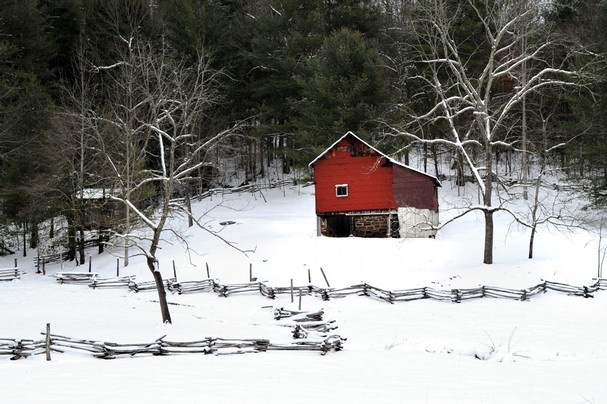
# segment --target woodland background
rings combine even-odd
[[[440,177],[452,174],[440,171],[437,159],[450,160],[460,183],[471,179],[456,147],[432,141],[448,129],[439,122],[410,124],[440,99],[421,78],[425,72],[419,56],[432,41],[420,41],[418,27],[424,24],[423,1],[407,0],[125,0],[0,0],[0,212],[4,233],[12,223],[20,226],[31,249],[38,245],[39,224],[59,216],[67,218],[71,256],[76,256],[78,235],[88,228],[116,227],[115,223],[91,223],[86,190],[101,190],[133,203],[120,218],[123,233],[129,233],[129,208],[155,207],[162,196],[190,198],[214,186],[234,186],[230,173],[245,172],[245,183],[266,177],[271,163],[280,162],[283,174],[305,165],[348,130],[407,163],[411,149],[420,152],[426,169]],[[530,153],[531,162],[545,158],[570,181],[579,182],[599,206],[607,186],[607,63],[601,55],[607,51],[607,2],[599,0],[555,0],[534,8],[533,33],[525,36],[525,44],[558,37],[558,45],[549,49],[550,66],[570,71],[584,70],[591,78],[574,87],[550,86],[529,95],[523,106],[516,109],[489,150],[507,178],[520,181],[520,149]],[[444,0],[436,3],[451,18],[449,28],[468,72],[480,74],[487,62],[488,41],[483,11],[507,5],[524,9],[534,1]],[[517,92],[521,78],[513,74],[490,85],[492,103]],[[173,168],[188,167],[169,190],[149,178],[166,172],[164,153],[171,153]],[[474,150],[482,140],[465,145],[472,157],[481,160],[484,149]],[[458,81],[443,71],[436,73],[447,86]],[[546,156],[546,133],[552,145],[562,145]],[[511,141],[512,135],[525,131],[524,141]],[[172,138],[171,149],[161,142]],[[528,71],[543,68],[529,64]],[[549,52],[540,45],[537,52]]]

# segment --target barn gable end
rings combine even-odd
[[[309,164],[314,170],[316,189],[315,195],[319,234],[331,236],[392,237],[416,236],[412,229],[438,224],[438,201],[436,187],[441,185],[436,178],[396,162],[349,131]],[[402,218],[415,217],[416,223],[401,223]],[[426,220],[428,212],[436,212],[435,218]],[[428,237],[427,232],[420,236]],[[403,228],[409,229],[403,233]]]

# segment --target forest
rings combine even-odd
[[[211,187],[235,185],[229,181],[230,172],[244,172],[247,183],[265,177],[270,163],[279,162],[283,174],[304,166],[349,130],[407,163],[412,151],[420,152],[427,171],[440,177],[446,175],[437,161],[449,161],[458,183],[477,182],[486,208],[491,206],[493,186],[505,180],[531,187],[551,166],[571,182],[579,182],[600,207],[607,184],[607,2],[597,0],[221,0],[0,0],[0,213],[2,229],[18,224],[32,249],[38,244],[38,225],[59,216],[67,220],[70,257],[84,261],[84,230],[117,230],[127,235],[133,222],[142,218],[155,232],[163,223],[145,221],[147,207],[161,207],[167,212],[174,197],[187,201]],[[92,205],[94,192],[117,204]],[[12,252],[10,246],[2,244],[3,253]],[[485,209],[488,224],[493,210]]]

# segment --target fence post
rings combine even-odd
[[[252,267],[252,263],[250,263],[249,268],[249,282],[253,282]]]
[[[176,269],[175,262],[173,259],[172,263],[173,269],[174,279],[177,281]]]
[[[119,277],[119,258],[117,258],[116,261],[116,277]]]
[[[290,289],[291,303],[295,302],[294,301],[294,294],[293,285],[293,281],[292,277],[290,281],[291,291]]]
[[[18,260],[16,257],[14,260],[14,267],[17,268],[18,268]]]
[[[91,263],[92,259],[90,254],[89,256],[88,265],[88,272],[91,273],[92,265],[92,261]]]
[[[327,285],[327,287],[331,288],[330,287],[330,285],[324,271],[322,267],[320,269],[324,279]]]
[[[210,275],[208,262],[207,261],[206,266],[207,278],[210,279]]]
[[[50,327],[50,323],[47,323],[46,326],[46,337],[45,344],[46,356],[46,360],[49,361],[51,360],[51,349],[50,344],[51,346]]]
[[[299,299],[298,310],[300,310],[301,312],[302,304],[302,292],[300,288],[299,293]]]
[[[312,281],[311,283],[311,271],[309,267],[308,270],[308,282],[311,286]]]
[[[46,257],[43,256],[42,261],[42,274],[45,275],[46,275],[45,267],[46,261]]]

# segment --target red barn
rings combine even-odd
[[[433,237],[436,232],[432,227],[438,225],[438,198],[437,187],[441,186],[437,178],[397,162],[382,153],[349,131],[309,164],[314,170],[316,210],[318,220],[319,234],[337,237],[355,236],[366,237]]]

